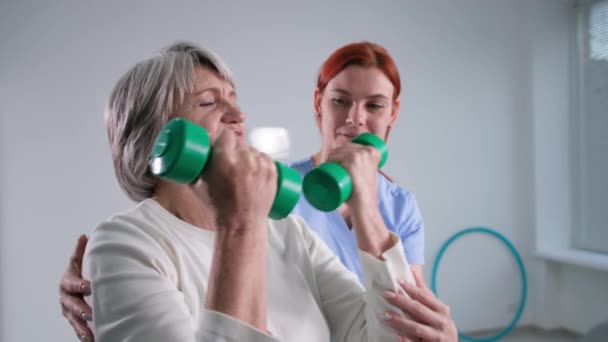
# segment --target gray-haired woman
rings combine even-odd
[[[91,234],[84,257],[83,274],[92,283],[92,295],[87,299],[93,308],[93,328],[97,341],[330,341],[397,340],[397,333],[382,321],[391,316],[403,316],[402,311],[385,300],[386,291],[401,292],[397,279],[412,279],[399,238],[387,230],[375,207],[366,204],[376,193],[375,185],[364,180],[375,178],[379,155],[373,148],[351,144],[333,158],[350,171],[356,191],[349,201],[365,280],[364,287],[302,220],[291,216],[278,222],[267,219],[276,189],[276,171],[272,158],[244,144],[244,115],[237,106],[236,95],[229,71],[220,59],[212,53],[189,43],[176,43],[131,68],[118,82],[111,94],[106,111],[106,124],[117,178],[122,188],[138,205],[103,222]],[[202,179],[191,185],[171,183],[156,178],[148,172],[147,161],[154,139],[164,124],[173,117],[183,117],[207,129],[213,142],[214,155]]]

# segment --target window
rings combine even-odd
[[[573,176],[575,193],[573,201],[574,207],[573,243],[575,247],[599,252],[608,253],[608,0],[580,1],[578,8],[577,43],[575,89],[573,112]]]
[[[608,1],[601,1],[591,6],[589,23],[589,33],[590,55],[590,60],[603,61],[608,61]]]

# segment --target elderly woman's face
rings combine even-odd
[[[191,94],[187,95],[182,105],[178,108],[174,114],[196,123],[205,128],[209,133],[212,142],[222,130],[227,129],[234,132],[240,142],[245,142],[244,127],[245,116],[240,110],[237,105],[237,96],[231,84],[217,75],[217,73],[206,67],[196,67],[193,91]]]

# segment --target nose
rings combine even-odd
[[[361,108],[357,105],[352,105],[349,111],[346,122],[353,125],[361,126],[365,125],[367,113],[366,113],[365,109]]]
[[[245,120],[245,114],[241,111],[239,107],[233,104],[229,103],[224,103],[225,109],[224,113],[222,117],[222,122],[230,124],[239,124],[244,122]]]

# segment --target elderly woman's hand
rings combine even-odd
[[[91,308],[84,302],[84,296],[91,294],[90,283],[82,278],[81,271],[82,260],[87,242],[87,237],[83,235],[79,239],[73,254],[71,257],[65,272],[61,280],[59,288],[60,302],[63,315],[69,321],[78,337],[82,341],[94,341],[94,337],[86,322],[92,319]]]
[[[399,283],[407,295],[387,292],[386,299],[391,303],[410,315],[415,320],[410,320],[388,312],[383,316],[385,323],[397,330],[401,336],[401,341],[421,341],[444,342],[458,342],[458,332],[455,324],[452,320],[449,307],[440,300],[426,286],[418,286],[404,282]],[[418,278],[416,283],[423,284]],[[421,276],[414,273],[416,278]]]
[[[218,219],[221,223],[227,219],[243,219],[249,222],[263,222],[264,227],[274,199],[277,188],[277,175],[276,166],[271,157],[244,143],[240,143],[234,133],[228,128],[224,128],[213,143],[213,154],[203,177],[217,211]]]

